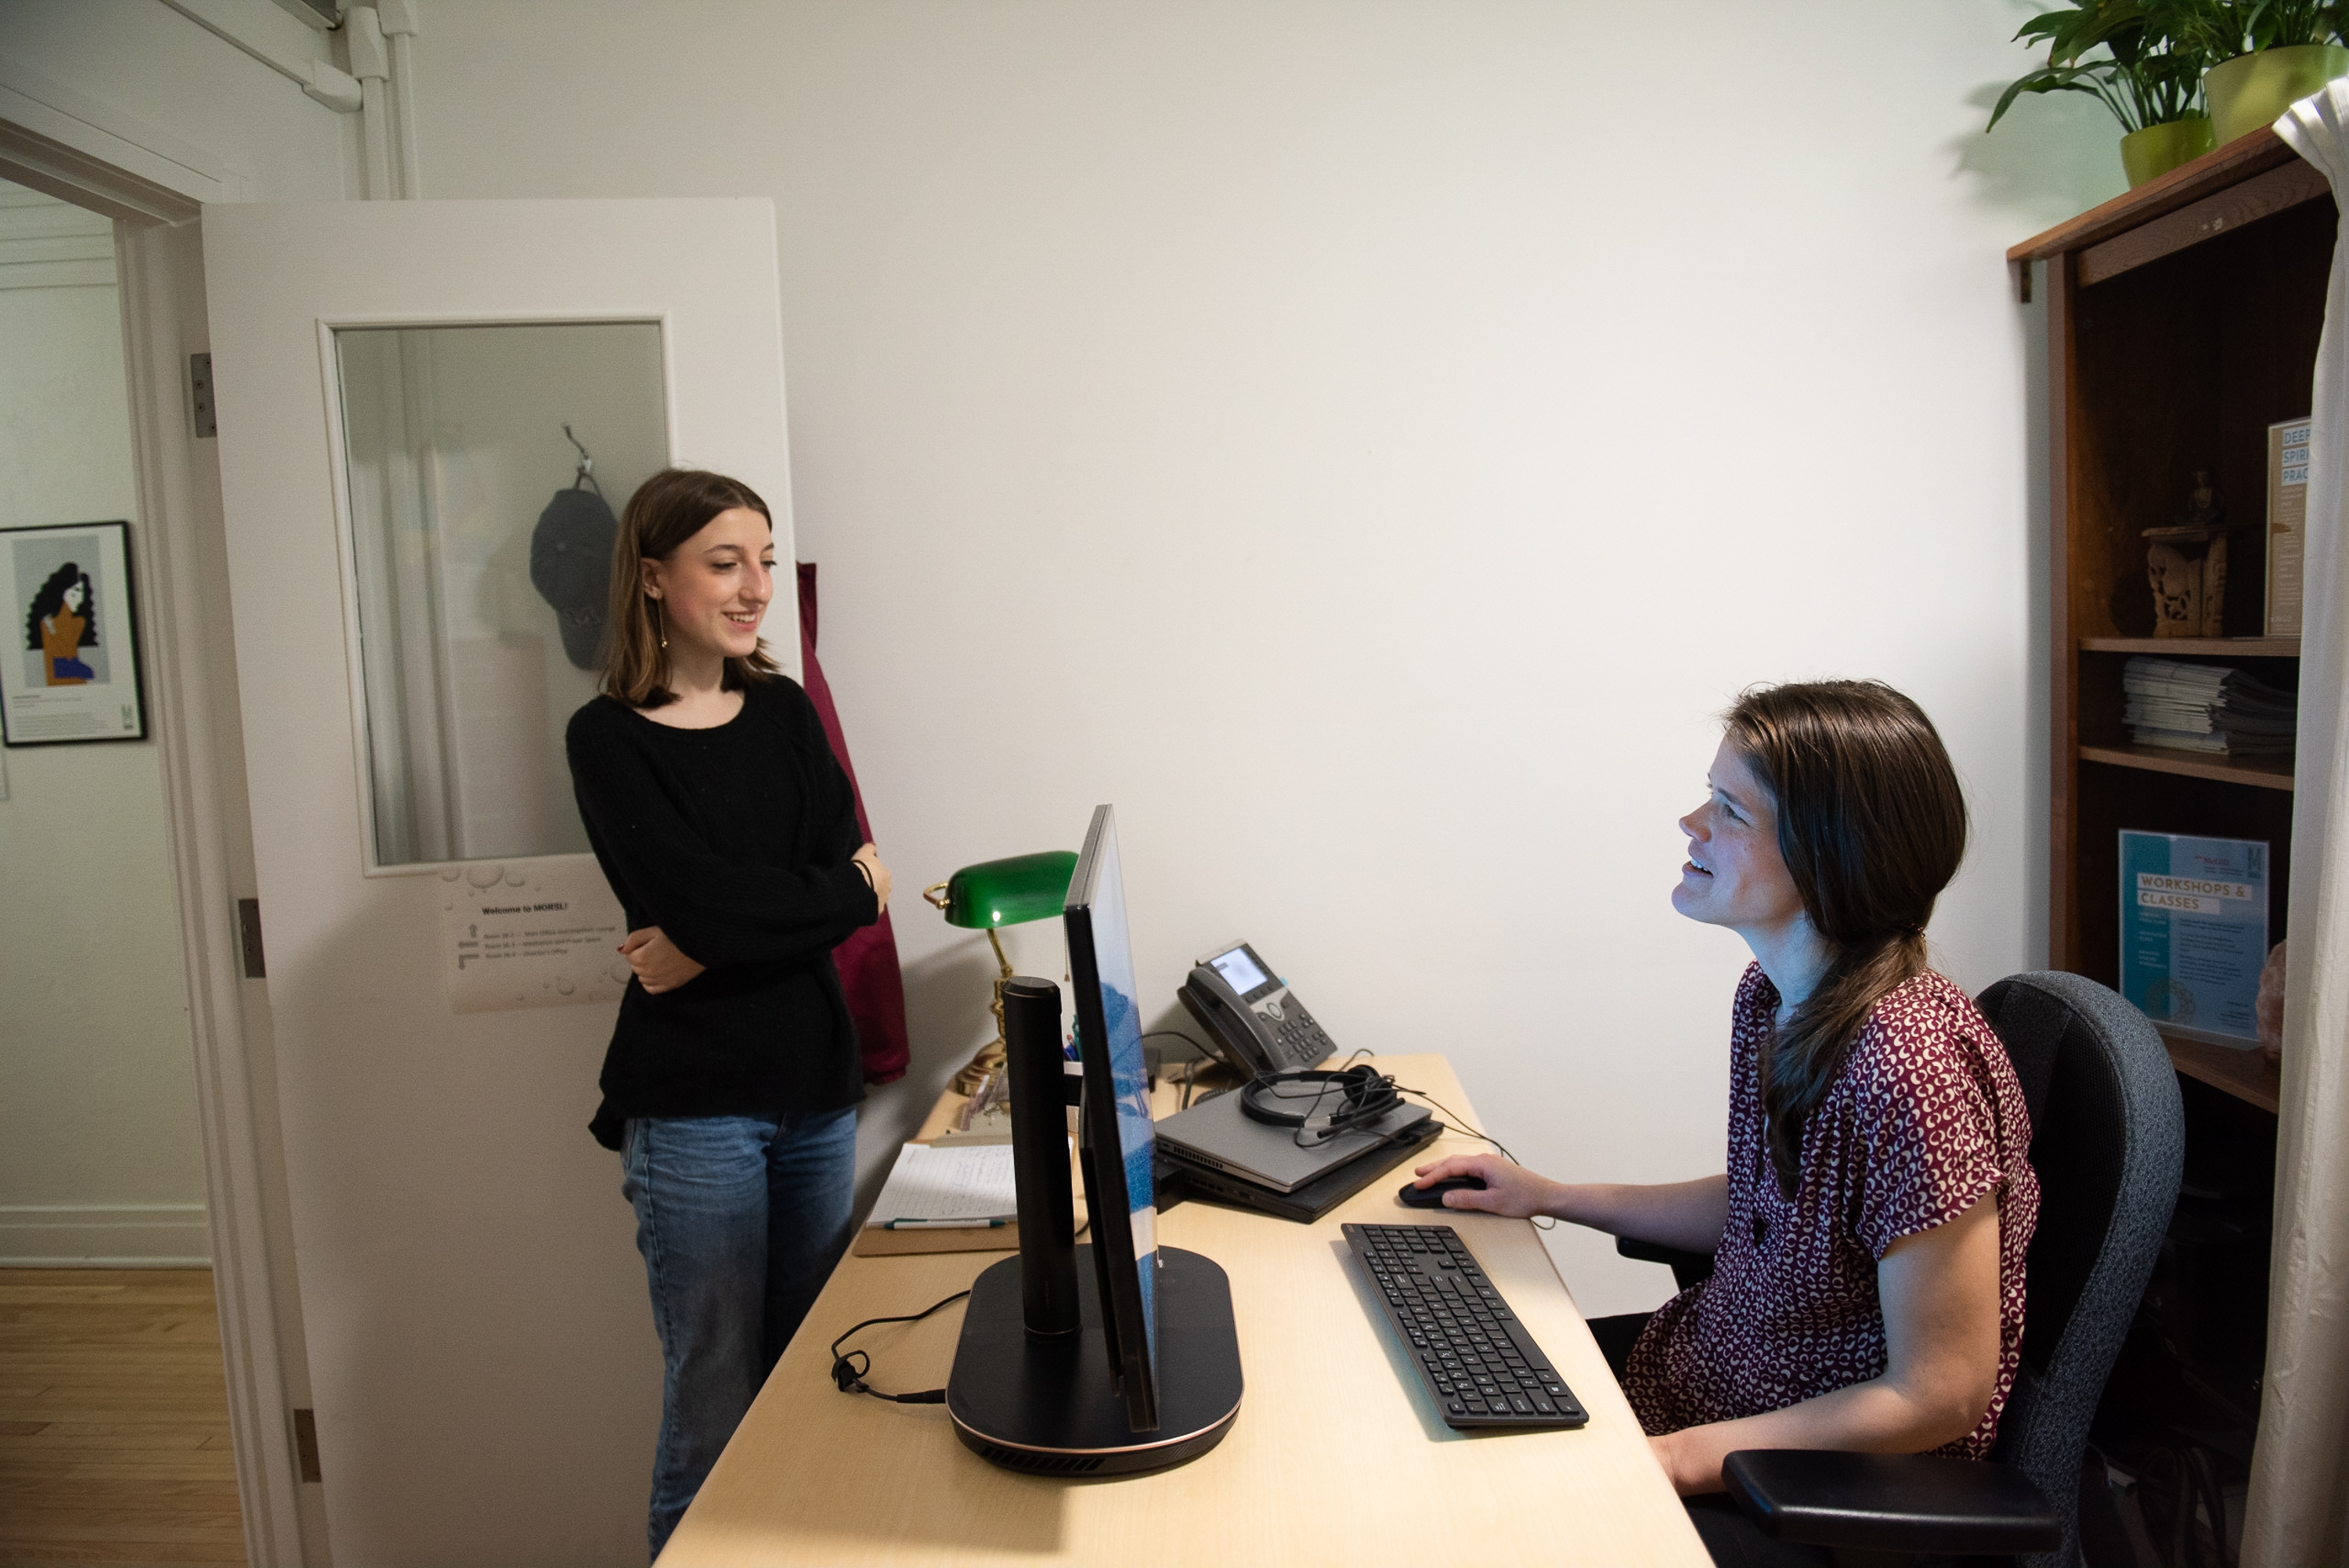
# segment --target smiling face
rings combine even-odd
[[[768,520],[753,509],[736,507],[720,512],[663,559],[641,562],[644,591],[658,602],[661,631],[669,639],[671,659],[747,657],[758,650],[760,621],[773,594],[774,551]]]
[[[1690,841],[1689,856],[1671,898],[1675,909],[1691,919],[1728,927],[1750,937],[1773,935],[1806,920],[1802,900],[1777,841],[1776,804],[1746,761],[1724,738],[1711,767],[1708,799],[1678,823]]]

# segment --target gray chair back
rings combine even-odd
[[[2042,1206],[2028,1257],[2023,1363],[2002,1420],[1996,1459],[2025,1472],[2064,1519],[2064,1541],[2058,1553],[2023,1559],[2030,1568],[2072,1568],[2080,1562],[2077,1523],[2083,1454],[2090,1420],[2149,1277],[2179,1190],[2183,1158],[2182,1109],[2174,1068],[2152,1024],[2115,992],[2079,975],[2036,971],[2002,979],[1983,993],[1978,1004],[2005,1045],[2023,1089],[2033,1128],[2030,1157],[2042,1188]]]

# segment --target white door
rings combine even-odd
[[[733,473],[774,509],[779,560],[793,559],[772,205],[750,200],[437,202],[207,207],[204,246],[239,682],[284,1139],[328,1530],[336,1568],[643,1563],[643,1518],[659,1401],[660,1363],[617,1161],[586,1133],[617,990],[607,979],[529,978],[530,995],[485,995],[450,952],[465,913],[564,902],[595,881],[560,750],[563,719],[593,692],[598,519],[578,490],[571,427],[614,513],[645,474],[670,460]],[[775,656],[798,674],[795,604],[785,575],[765,629]],[[544,954],[495,973],[540,975]]]

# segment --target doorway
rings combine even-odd
[[[212,1286],[204,1160],[161,760],[154,739],[10,746],[0,753],[0,1354],[17,1373],[0,1387],[0,1477],[10,1501],[0,1551],[37,1556],[47,1544],[80,1562],[152,1560],[167,1541],[175,1561],[243,1562],[244,1549]],[[41,192],[0,181],[0,530],[125,521],[134,556],[141,539],[114,225],[109,219]],[[0,623],[12,658],[41,658],[30,603],[11,603]],[[151,675],[162,650],[151,640],[135,651]],[[107,668],[128,670],[133,649],[111,647]]]

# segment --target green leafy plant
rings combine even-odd
[[[2329,0],[2158,0],[2159,24],[2181,46],[2205,54],[2211,65],[2261,49],[2341,41],[2349,24],[2349,5]]]
[[[2251,4],[2221,5],[2220,0],[2209,0],[2209,7],[2240,14],[2243,38],[2250,47],[2237,52],[2301,45],[2334,43],[2343,39],[2344,24],[2349,24],[2349,5],[2324,3],[2321,0],[2258,0]]]
[[[2249,7],[2228,0],[2090,0],[2034,17],[2017,31],[2016,39],[2047,43],[2047,64],[2011,84],[1994,108],[1988,125],[1992,128],[2023,93],[2079,92],[2096,97],[2128,132],[2202,114],[2200,77],[2209,66],[2242,49],[2214,52],[2214,40],[2223,36],[2233,18],[2215,14],[2249,9],[2266,11],[2286,4],[2310,9],[2317,0],[2253,0]],[[2098,58],[2085,57],[2098,48],[2105,52]]]

